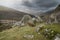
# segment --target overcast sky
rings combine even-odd
[[[60,4],[60,0],[0,0],[0,5],[7,6],[7,7],[15,9],[21,11],[31,13],[44,12],[52,10],[56,8],[58,4],[59,5]]]

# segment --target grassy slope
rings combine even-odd
[[[49,40],[47,39],[41,34],[37,34],[35,31],[36,27],[32,27],[26,26],[24,27],[19,28],[17,27],[7,30],[3,31],[4,32],[0,32],[0,40]],[[58,32],[59,34],[60,32],[60,24],[54,24],[50,25],[46,25],[45,28],[49,28],[53,29],[53,30]],[[22,36],[25,34],[33,34],[34,36],[34,38],[32,39],[26,39]]]
[[[59,33],[60,33],[60,24],[54,24],[50,25],[46,25],[45,28],[50,28],[55,31]]]
[[[35,27],[31,27],[25,26],[27,27],[22,27],[20,28],[16,27],[9,30],[8,30],[1,32],[0,33],[0,40],[43,40],[46,39],[45,40],[47,39],[43,37],[45,36],[41,35],[39,35],[38,37],[38,35],[35,31]],[[24,33],[25,34],[33,34],[34,36],[34,38],[32,39],[27,39],[23,38]],[[44,39],[43,39],[43,38],[44,38]]]

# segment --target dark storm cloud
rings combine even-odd
[[[42,11],[51,10],[56,7],[58,3],[56,1],[50,0],[32,0],[34,1],[30,0],[32,1],[23,1],[22,5],[23,5],[29,8],[35,9],[36,11],[41,10]],[[51,9],[50,10],[50,8],[51,8]]]
[[[43,12],[50,11],[54,9],[59,5],[60,1],[60,0],[14,0],[6,1],[2,0],[0,3],[2,5],[13,8],[20,11],[31,13]]]

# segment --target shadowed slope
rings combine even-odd
[[[9,8],[1,6],[0,7],[0,19],[3,20],[3,19],[8,20],[20,20],[23,16],[24,15],[28,14],[23,12],[22,12]]]

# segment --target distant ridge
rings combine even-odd
[[[41,13],[39,13],[38,12],[39,16],[44,16],[48,15],[59,12],[60,10],[60,6],[59,4],[56,8],[56,9],[43,13],[44,12]]]
[[[0,6],[0,20],[22,20],[20,19],[24,16],[22,15],[29,15],[27,13],[21,12],[10,8],[2,6]]]

